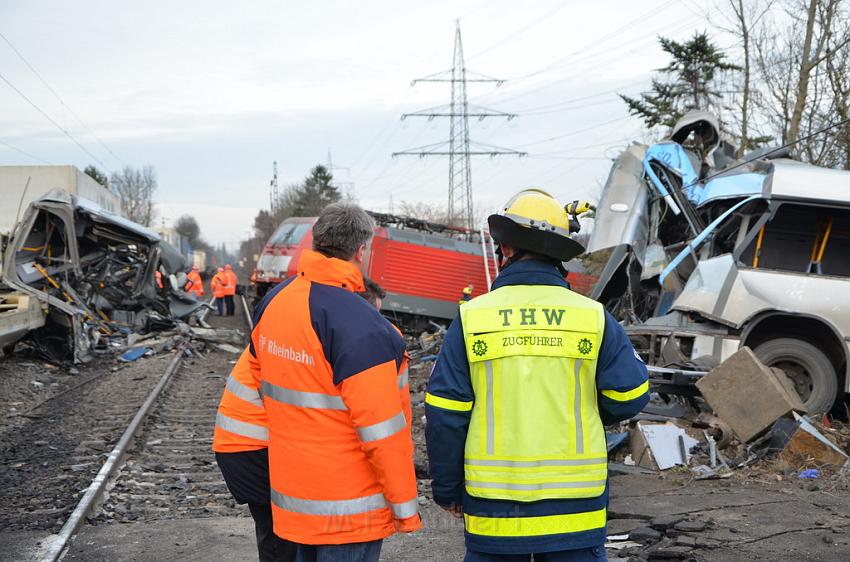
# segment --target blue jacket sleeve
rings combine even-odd
[[[434,366],[429,381],[426,396],[425,411],[427,420],[425,434],[431,475],[433,479],[432,486],[435,502],[440,505],[461,504],[464,486],[464,449],[474,398],[460,320],[458,316],[452,323],[445,336],[443,346]]]
[[[609,425],[630,418],[640,412],[649,401],[649,391],[648,374],[644,363],[635,351],[624,330],[610,314],[606,312],[604,333],[599,355],[597,369],[597,386],[600,415],[604,424]]]

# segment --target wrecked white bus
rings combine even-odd
[[[749,346],[765,364],[785,370],[810,413],[829,411],[839,394],[849,391],[848,362],[850,343],[850,172],[813,166],[789,159],[787,151],[764,151],[736,161],[732,147],[720,139],[716,117],[706,113],[687,114],[674,129],[670,139],[652,146],[633,144],[618,157],[609,176],[597,212],[596,227],[587,246],[590,253],[610,248],[611,255],[593,295],[623,321],[637,349],[650,365],[708,370],[743,346]]]

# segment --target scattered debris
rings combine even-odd
[[[626,441],[629,436],[629,432],[621,432],[617,433],[606,433],[607,451],[609,454],[620,446]]]
[[[698,441],[690,436],[681,428],[671,423],[659,424],[653,424],[641,421],[637,423],[631,434],[631,453],[638,466],[650,469],[665,470],[677,465],[687,466],[690,461],[691,449],[697,445]]]
[[[31,203],[5,246],[2,283],[37,302],[42,312],[43,326],[30,333],[29,341],[42,355],[56,361],[89,362],[96,353],[127,346],[130,334],[155,332],[174,328],[178,321],[188,321],[208,306],[182,290],[186,280],[182,255],[153,231],[103,209],[96,204],[57,188]],[[8,330],[4,317],[0,319],[0,334]]]
[[[806,478],[802,473],[814,474],[804,469],[810,467],[839,469],[847,463],[849,456],[825,437],[805,418],[795,413],[794,420],[781,420],[772,430],[771,448],[780,449],[779,458],[792,466],[802,470],[799,477]]]
[[[804,406],[790,381],[781,370],[766,367],[753,353],[748,347],[743,347],[697,382],[696,385],[707,402],[718,416],[723,420],[742,441],[749,442],[762,434],[773,425],[776,420],[793,412],[805,412]]]
[[[225,343],[220,343],[215,345],[216,348],[222,351],[235,354],[240,354],[243,350],[239,348],[229,344]]]
[[[148,353],[152,351],[150,347],[137,347],[129,350],[125,352],[120,356],[119,356],[118,360],[124,362],[131,362],[136,360]]]

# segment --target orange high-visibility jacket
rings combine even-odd
[[[249,347],[253,374],[261,390],[269,422],[269,462],[274,531],[280,537],[303,544],[339,544],[383,539],[397,531],[413,531],[420,527],[409,418],[398,388],[407,382],[400,377],[405,342],[376,309],[353,292],[363,290],[362,274],[353,264],[306,250],[299,260],[298,274],[277,286],[261,302],[255,314],[255,326]]]
[[[268,422],[265,409],[258,388],[257,381],[253,378],[250,362],[253,358],[247,348],[242,354],[228,377],[218,409],[213,442],[213,451],[221,453],[232,453],[261,449],[268,447]]]
[[[213,277],[211,281],[211,287],[214,297],[218,299],[222,298],[226,295],[225,288],[227,284],[226,276],[224,272],[217,272]]]
[[[224,295],[235,295],[237,287],[238,281],[236,274],[231,270],[225,270],[224,275],[227,281],[227,284],[224,289],[225,291]]]
[[[192,270],[187,275],[187,292],[193,293],[199,297],[204,295],[203,283],[200,276],[199,272]]]

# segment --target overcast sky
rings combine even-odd
[[[455,19],[460,18],[468,69],[508,80],[501,86],[470,84],[469,102],[520,115],[510,122],[497,118],[471,122],[472,139],[529,152],[529,158],[474,158],[472,172],[475,206],[491,210],[523,187],[540,186],[565,199],[594,197],[620,147],[641,134],[640,122],[628,115],[615,92],[635,94],[645,89],[653,70],[667,62],[656,42],[658,34],[681,39],[708,28],[693,0],[585,0],[524,2],[502,0],[362,1],[148,1],[143,2],[3,0],[0,4],[0,32],[65,102],[65,107],[0,37],[0,74],[84,146],[80,148],[4,81],[0,80],[0,164],[92,164],[111,170],[151,163],[158,172],[160,218],[168,224],[185,212],[196,216],[208,241],[232,245],[247,237],[256,210],[267,207],[272,164],[276,159],[282,186],[300,179],[317,163],[326,163],[331,150],[338,181],[353,184],[352,193],[365,208],[387,211],[391,194],[397,211],[401,201],[446,202],[448,159],[391,158],[391,152],[448,139],[449,120],[399,119],[402,113],[449,102],[449,84],[410,84],[412,79],[451,68]]]

